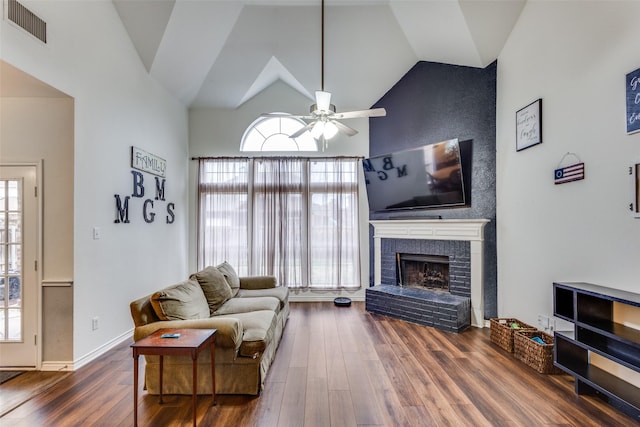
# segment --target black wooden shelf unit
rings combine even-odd
[[[553,283],[554,299],[554,316],[574,323],[574,332],[555,332],[554,364],[561,369],[575,378],[575,390],[577,394],[597,395],[613,406],[640,422],[640,388],[590,363],[590,353],[594,353],[622,366],[640,373],[640,331],[622,324],[614,322],[614,303],[624,304],[634,307],[640,307],[640,295],[585,283]]]

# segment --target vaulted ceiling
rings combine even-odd
[[[144,65],[152,76],[189,107],[236,108],[279,80],[312,100],[314,91],[321,89],[321,0],[113,0],[115,7]],[[342,110],[368,108],[387,91],[419,60],[477,67],[484,67],[497,59],[527,0],[325,0],[324,89],[333,93],[333,103],[340,104]]]

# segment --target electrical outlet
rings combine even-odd
[[[93,332],[99,328],[99,318],[97,317],[95,317],[91,319],[92,323],[91,324]]]
[[[550,330],[549,329],[549,325],[550,325],[549,321],[549,317],[543,314],[539,314],[538,317],[538,328],[544,331]]]
[[[100,227],[94,227],[93,230],[93,239],[95,240],[99,240],[101,237],[101,231]]]

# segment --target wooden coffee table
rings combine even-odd
[[[197,380],[197,362],[198,354],[208,347],[210,348],[212,389],[213,405],[216,405],[215,396],[215,351],[216,329],[160,329],[152,334],[132,344],[134,363],[134,426],[137,426],[138,390],[138,369],[139,355],[159,355],[159,382],[160,392],[159,403],[163,404],[163,357],[170,355],[191,355],[193,364],[193,389],[192,398],[193,426],[196,427]],[[162,338],[172,334],[179,334],[179,338]]]

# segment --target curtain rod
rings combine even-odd
[[[231,160],[238,160],[265,159],[327,159],[364,159],[364,156],[336,156],[314,157],[287,156],[258,156],[254,157],[250,156],[203,156],[201,157],[191,157],[191,160],[216,160],[220,159]]]

